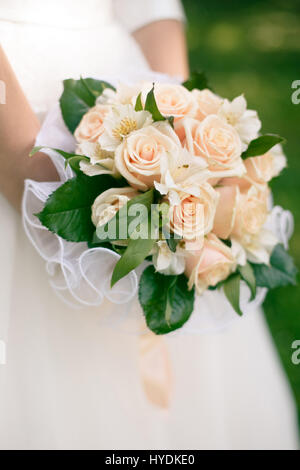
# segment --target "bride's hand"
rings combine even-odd
[[[40,127],[39,123],[23,93],[14,73],[0,45],[0,79],[2,83],[3,94],[0,106],[0,190],[16,209],[20,210],[21,202],[25,178],[30,178],[40,181],[51,181],[59,179],[57,173],[49,157],[42,153],[36,154],[33,159],[28,157],[29,153],[34,145],[35,139]]]

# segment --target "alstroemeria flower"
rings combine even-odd
[[[207,165],[204,159],[199,158],[195,159],[186,149],[181,149],[177,159],[170,158],[167,154],[166,158],[161,160],[161,178],[160,182],[154,182],[155,188],[164,196],[168,195],[171,200],[173,198],[172,194],[183,190],[195,196],[199,196],[200,192],[199,186],[202,182],[206,181],[210,174],[206,171]]]
[[[178,243],[175,253],[170,250],[165,240],[159,240],[155,245],[153,252],[152,260],[156,270],[166,275],[178,275],[183,273],[185,269],[185,257],[186,251]]]
[[[238,133],[241,139],[242,143],[242,150],[245,151],[251,141],[258,137],[258,134],[261,127],[261,122],[259,119],[256,111],[247,109],[247,104],[246,100],[242,94],[230,102],[229,100],[225,99],[218,113],[218,115],[226,120],[226,122],[234,127]]]
[[[82,172],[88,176],[94,176],[104,174],[110,174],[116,176],[118,175],[115,165],[114,158],[114,153],[103,150],[98,143],[87,142],[83,142],[77,147],[76,152],[77,154],[87,156],[90,161],[88,162],[84,160],[80,161],[80,168]]]
[[[262,228],[260,232],[256,236],[252,237],[249,243],[245,247],[237,240],[233,238],[231,239],[232,245],[231,249],[239,265],[243,265],[247,262],[244,260],[248,260],[253,263],[265,264],[267,265],[269,264],[271,255],[275,247],[279,242],[278,238],[269,230]]]
[[[131,133],[149,125],[153,122],[151,114],[146,111],[135,111],[133,106],[128,104],[129,105],[113,105],[103,122],[104,130],[98,141],[101,147],[102,148],[109,151],[115,151],[118,146],[122,143],[123,139],[131,134]]]
[[[102,104],[118,105],[119,104],[125,105],[129,104],[135,106],[136,99],[141,90],[141,84],[133,85],[128,85],[124,83],[118,83],[115,91],[107,87],[103,92],[97,99],[97,103]]]

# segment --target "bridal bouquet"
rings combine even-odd
[[[248,110],[245,98],[240,96],[231,101],[222,98],[210,90],[203,74],[194,73],[189,80],[182,84],[151,83],[145,82],[135,86],[120,84],[115,88],[109,83],[92,79],[66,80],[60,102],[64,122],[76,139],[76,150],[72,154],[55,148],[72,169],[75,176],[57,188],[48,198],[42,211],[36,214],[42,225],[69,242],[86,242],[89,248],[104,247],[119,254],[111,279],[111,287],[143,263],[145,267],[139,282],[139,298],[148,327],[157,334],[165,334],[181,327],[193,313],[195,295],[201,296],[205,290],[222,289],[237,314],[242,315],[240,304],[240,285],[245,282],[255,299],[257,287],[273,288],[295,282],[296,270],[293,261],[277,238],[265,226],[270,210],[270,181],[279,174],[287,163],[281,147],[282,138],[272,134],[260,135],[261,124],[256,111]],[[32,150],[32,155],[43,148],[37,147]]]

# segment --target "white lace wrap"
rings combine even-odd
[[[23,220],[26,233],[31,242],[40,255],[45,261],[50,283],[56,294],[71,306],[75,308],[90,306],[99,306],[106,298],[113,304],[123,307],[115,309],[111,323],[120,325],[129,331],[141,331],[142,311],[131,306],[137,304],[138,273],[142,272],[143,266],[136,271],[129,274],[112,289],[110,287],[110,280],[113,269],[119,255],[105,248],[98,248],[88,249],[86,243],[75,243],[69,242],[50,232],[42,226],[35,214],[41,210],[50,194],[64,182],[74,175],[69,167],[65,168],[65,160],[57,152],[50,150],[45,150],[53,162],[60,177],[61,182],[38,182],[31,180],[26,180],[23,201]],[[197,296],[194,311],[190,319],[180,331],[191,333],[201,333],[210,332],[222,329],[234,320],[240,319],[234,311],[222,291],[206,291],[201,297]],[[58,104],[48,115],[38,136],[36,145],[55,147],[70,152],[74,151],[75,141],[64,124]],[[286,248],[293,229],[293,218],[290,212],[284,210],[276,205],[272,210],[266,225]],[[255,299],[250,302],[250,289],[243,283],[241,293],[241,310],[246,314],[261,306],[266,295],[267,289],[259,288]]]

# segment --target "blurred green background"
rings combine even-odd
[[[300,80],[300,0],[183,0],[188,22],[187,31],[191,70],[197,69],[205,71],[214,90],[220,95],[231,99],[243,92],[248,102],[248,107],[257,110],[263,124],[262,131],[280,134],[287,139],[285,150],[289,161],[288,169],[272,183],[275,203],[291,210],[295,217],[295,233],[290,243],[291,253],[295,258],[297,266],[300,267],[300,197],[299,193],[300,179],[300,105],[293,104],[291,100],[292,90],[291,85],[294,80]],[[300,422],[300,366],[293,365],[291,358],[292,352],[291,345],[294,340],[300,340],[300,296],[298,287],[287,287],[270,292],[265,302],[265,315],[297,401]],[[255,337],[252,342],[255,348]]]

